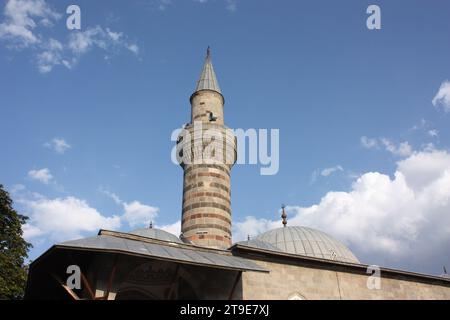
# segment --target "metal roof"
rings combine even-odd
[[[221,94],[221,92],[214,69],[212,63],[211,57],[210,48],[208,47],[204,65],[199,79],[197,82],[197,85],[195,90],[194,93],[198,91],[205,90],[210,90],[215,91]]]
[[[178,243],[182,243],[182,242],[179,238],[172,234],[163,230],[155,228],[140,228],[142,229],[138,229],[128,232],[131,234],[146,237],[165,241]]]
[[[319,258],[338,261],[354,263],[359,263],[359,261],[356,257],[344,244],[321,231],[306,227],[292,226],[270,230],[256,237],[255,239],[275,246],[280,250],[288,253],[302,255]]]
[[[112,252],[136,255],[163,260],[225,269],[229,269],[243,271],[250,271],[269,272],[265,269],[254,262],[238,257],[234,257],[229,251],[199,248],[191,245],[172,243],[129,234],[111,231],[101,230],[98,236],[65,242],[55,245],[59,248],[64,248]]]
[[[256,239],[252,239],[250,240],[237,242],[236,244],[261,249],[275,251],[279,251],[281,250],[277,247],[267,242],[261,241]]]

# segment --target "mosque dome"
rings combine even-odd
[[[321,231],[310,228],[297,226],[286,226],[276,229],[270,230],[256,237],[252,241],[262,242],[276,247],[280,251],[300,255],[337,261],[353,263],[360,263],[356,257],[344,244],[325,233]]]
[[[134,230],[129,232],[129,234],[131,234],[149,238],[165,241],[178,243],[182,243],[182,242],[179,238],[172,234],[163,230],[151,227],[149,228],[143,228]]]
[[[260,249],[276,251],[280,251],[280,249],[270,243],[262,241],[255,239],[250,239],[252,240],[242,241],[238,242],[237,244],[238,244],[251,247]]]

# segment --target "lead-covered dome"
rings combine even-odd
[[[252,240],[241,241],[237,243],[237,244],[251,247],[260,249],[276,251],[279,251],[279,248],[267,242],[262,241],[254,239],[250,239]]]
[[[359,263],[359,261],[356,257],[344,244],[325,233],[321,231],[310,228],[297,226],[291,226],[270,230],[256,237],[255,239],[272,245],[276,247],[281,251],[289,253],[325,259],[344,262]]]
[[[131,234],[154,239],[171,242],[182,243],[182,242],[179,238],[172,234],[163,230],[154,228],[140,228],[142,229],[137,229],[129,232],[129,234]]]

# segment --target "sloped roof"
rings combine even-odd
[[[169,261],[226,269],[241,271],[250,271],[269,272],[254,262],[238,257],[233,256],[230,252],[222,250],[208,249],[200,248],[196,246],[163,241],[126,233],[105,230],[101,230],[97,236],[59,243],[54,247],[59,248],[87,250],[106,252],[111,252],[129,254]]]

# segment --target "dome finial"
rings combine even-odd
[[[447,270],[444,264],[443,269],[443,274],[440,276],[448,279],[450,279],[450,276],[447,272]]]
[[[286,207],[283,203],[281,207],[282,209],[282,216],[281,214],[282,222],[283,226],[286,227],[287,223],[287,215],[285,211],[285,207]]]

